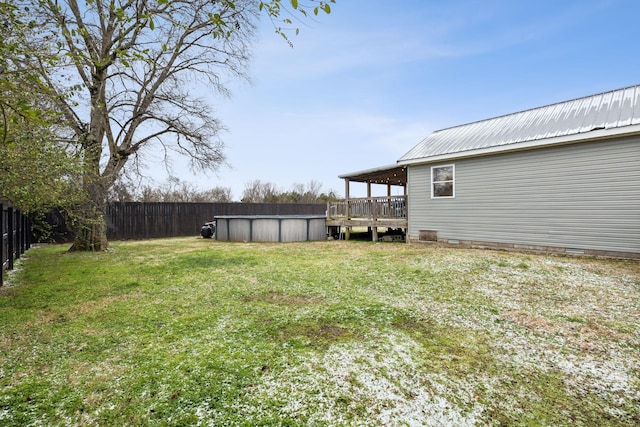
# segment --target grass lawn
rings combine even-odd
[[[108,253],[66,253],[67,246],[46,246],[30,250],[0,290],[0,425],[72,425],[351,426],[635,426],[640,425],[640,262],[545,256],[388,243],[330,241],[280,244],[219,242],[195,238],[113,243]]]

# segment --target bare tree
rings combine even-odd
[[[174,155],[187,156],[195,169],[214,170],[224,162],[223,143],[219,138],[220,124],[204,100],[196,96],[191,82],[205,82],[216,93],[226,95],[225,77],[244,77],[249,57],[249,48],[257,16],[262,11],[276,21],[291,23],[290,18],[280,18],[283,8],[280,0],[86,0],[81,3],[76,0],[17,0],[25,10],[30,10],[41,29],[33,43],[49,43],[60,48],[54,67],[42,57],[24,57],[24,67],[38,70],[43,92],[62,114],[65,127],[70,130],[69,141],[76,147],[83,161],[82,184],[88,197],[81,207],[73,250],[102,250],[108,246],[104,216],[108,191],[127,164],[135,166],[143,152],[160,153],[164,164],[169,164]],[[306,15],[308,10],[330,13],[328,1],[311,0],[304,6],[293,0],[287,6]]]
[[[228,203],[232,202],[232,192],[231,188],[218,186],[205,190],[201,190],[195,185],[187,181],[184,181],[176,177],[169,177],[166,182],[156,186],[136,184],[133,180],[121,177],[114,183],[109,192],[108,202],[168,202],[201,203]]]
[[[245,183],[245,188],[241,200],[245,203],[322,203],[339,198],[335,191],[331,190],[328,194],[321,193],[321,183],[312,179],[308,184],[294,183],[290,191],[284,192],[279,190],[275,184],[267,182],[263,182],[258,179],[252,181]]]
[[[310,180],[307,185],[302,194],[303,194],[301,203],[315,203],[318,199],[321,191],[322,185],[320,182],[314,180]]]
[[[204,191],[200,193],[201,200],[199,200],[203,202],[220,203],[231,203],[233,200],[231,187],[227,187],[217,186],[210,189]]]
[[[245,183],[245,188],[242,195],[241,200],[244,203],[275,203],[279,202],[280,191],[275,184],[268,182],[263,182],[258,179]]]

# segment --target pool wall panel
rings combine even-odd
[[[216,239],[226,241],[247,241],[270,242],[290,242],[316,240],[326,240],[326,216],[298,216],[227,216],[215,217],[216,225]]]

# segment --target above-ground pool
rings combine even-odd
[[[215,239],[225,241],[233,241],[284,242],[327,240],[326,217],[318,215],[240,215],[236,216],[214,216],[216,227]]]

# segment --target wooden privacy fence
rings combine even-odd
[[[2,235],[0,247],[0,258],[2,262],[2,267],[0,273],[0,286],[4,285],[4,272],[13,269],[15,260],[19,259],[24,252],[30,248],[31,242],[30,220],[18,210],[4,203],[0,203],[2,230]]]
[[[233,215],[324,215],[326,210],[326,204],[253,203],[155,203],[123,202],[109,204],[107,212],[108,238],[113,240],[157,238],[198,235],[203,224],[213,220],[214,216]]]

